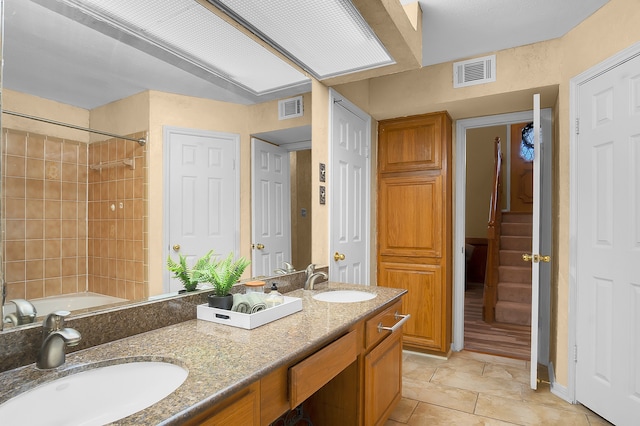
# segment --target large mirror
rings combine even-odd
[[[166,256],[174,252],[167,235],[166,198],[169,184],[165,133],[167,127],[238,135],[237,225],[230,250],[253,259],[251,182],[251,141],[253,137],[281,147],[287,154],[291,168],[291,249],[297,259],[285,259],[301,269],[310,259],[310,213],[305,196],[309,194],[311,121],[310,79],[292,65],[262,48],[252,58],[254,48],[228,52],[229,59],[215,55],[209,64],[194,59],[199,53],[176,49],[171,38],[144,37],[92,11],[76,9],[73,1],[31,0],[4,0],[2,102],[2,258],[5,327],[30,322],[29,307],[23,301],[39,301],[38,316],[52,309],[96,309],[104,304],[125,303],[159,297],[168,290]],[[197,27],[203,10],[221,20],[220,13],[206,3],[190,0],[182,24]],[[305,114],[291,118],[279,117],[280,100],[301,96]],[[236,75],[226,70],[226,64],[235,61]]]

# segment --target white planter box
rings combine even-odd
[[[252,329],[294,313],[302,310],[302,300],[299,298],[284,296],[284,303],[252,314],[249,314],[216,308],[212,308],[205,304],[197,305],[197,319],[223,324],[246,329]]]

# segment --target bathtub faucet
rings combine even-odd
[[[71,313],[68,311],[57,311],[48,315],[43,322],[43,342],[37,359],[36,366],[41,369],[48,369],[55,368],[65,363],[65,346],[76,346],[81,341],[81,336],[79,332],[72,328],[64,327],[64,318]]]
[[[9,302],[15,304],[15,313],[11,313],[6,315],[3,321],[7,323],[12,323],[17,326],[18,325],[27,324],[35,322],[36,317],[37,313],[36,309],[32,303],[27,300],[23,299],[14,299]]]

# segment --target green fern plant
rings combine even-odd
[[[174,273],[174,277],[181,281],[187,291],[194,291],[196,288],[198,283],[201,282],[194,272],[203,268],[209,263],[213,254],[213,249],[197,260],[192,268],[187,267],[186,257],[179,254],[179,258],[178,262],[174,261],[169,255],[167,262],[168,270]]]
[[[250,261],[242,257],[235,260],[232,252],[226,258],[219,260],[212,260],[193,269],[193,276],[200,282],[207,282],[213,285],[215,296],[226,296],[235,283],[237,282],[250,262]]]

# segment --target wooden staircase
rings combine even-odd
[[[522,261],[522,253],[530,253],[532,242],[532,213],[517,213],[503,212],[500,233],[500,241],[497,290],[497,300],[495,306],[495,321],[502,323],[522,325],[531,325],[531,263]]]

